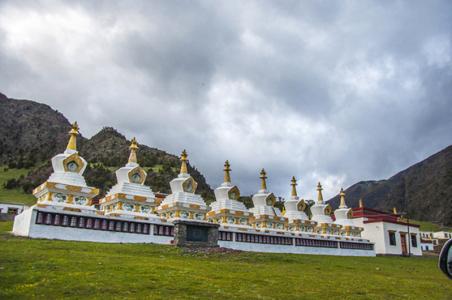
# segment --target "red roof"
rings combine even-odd
[[[353,218],[368,218],[364,222],[365,224],[370,223],[380,222],[384,222],[402,225],[416,227],[421,227],[418,225],[413,223],[409,223],[408,219],[401,219],[401,215],[389,213],[368,208],[364,207],[352,208]]]

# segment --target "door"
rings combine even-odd
[[[400,233],[401,245],[402,255],[405,256],[409,253],[407,253],[406,234],[404,233]]]

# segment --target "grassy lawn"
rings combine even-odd
[[[412,222],[420,225],[420,230],[423,231],[434,231],[432,232],[441,231],[447,231],[451,232],[452,230],[452,228],[450,227],[444,227],[437,224],[432,223],[427,221],[414,221]]]
[[[36,201],[34,197],[30,194],[26,194],[20,189],[4,189],[4,183],[8,180],[14,178],[18,178],[22,175],[26,175],[29,170],[27,169],[10,169],[6,172],[4,167],[0,165],[0,203],[17,203],[29,205],[33,205]]]
[[[176,299],[189,298],[222,299],[234,298],[251,299],[301,299],[451,299],[452,283],[438,270],[435,258],[412,258],[390,257],[364,258],[253,253],[201,254],[188,253],[175,247],[156,245],[111,244],[41,240],[35,240],[13,237],[6,232],[11,230],[12,222],[0,222],[0,298],[72,298],[139,298]]]

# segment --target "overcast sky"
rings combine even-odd
[[[113,126],[129,138],[136,136],[139,142],[177,154],[184,148],[188,150],[190,162],[205,174],[210,185],[215,188],[221,182],[223,161],[229,159],[232,166],[232,178],[245,195],[253,193],[259,188],[258,172],[264,166],[269,175],[268,188],[278,195],[288,196],[291,175],[299,178],[299,192],[304,199],[315,195],[315,183],[320,180],[325,186],[325,199],[334,196],[342,186],[347,187],[357,181],[386,178],[452,144],[452,1],[208,1],[95,1],[66,1],[0,1],[0,91],[10,97],[30,99],[45,103],[60,111],[71,121],[78,120],[83,135],[89,137],[105,126]]]

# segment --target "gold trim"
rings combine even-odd
[[[188,156],[186,150],[184,149],[181,154],[181,158],[180,159],[181,163],[180,174],[188,174],[187,159]]]
[[[322,186],[320,182],[319,181],[317,187],[318,197],[318,201],[316,201],[320,204],[324,203],[323,202],[323,198],[322,191],[323,190]]]
[[[291,196],[293,197],[297,197],[297,188],[296,190],[297,182],[295,176],[293,176],[291,182],[292,189],[291,190]]]
[[[76,151],[77,149],[76,140],[77,136],[79,133],[79,128],[77,122],[75,122],[71,125],[71,129],[69,132],[70,137],[66,149]]]
[[[230,171],[231,171],[230,165],[228,160],[226,160],[224,166],[224,182],[226,183],[230,183],[231,181]]]
[[[83,161],[78,154],[79,153],[74,153],[72,154],[63,160],[63,165],[65,172],[72,172],[79,173],[82,169],[84,167],[84,163]],[[77,167],[76,171],[70,171],[67,166],[71,161],[75,161],[76,165],[77,163]]]
[[[137,154],[138,144],[135,137],[133,137],[131,141],[131,144],[129,148],[130,149],[130,153],[128,161],[128,163],[137,163]]]
[[[144,184],[147,175],[146,173],[141,167],[137,166],[128,172],[128,176],[130,184],[131,183],[135,183],[132,180],[132,176],[138,172],[141,178],[141,182],[140,180],[139,184]]]
[[[266,180],[267,178],[266,173],[264,169],[262,169],[260,173],[261,185],[261,190],[265,190],[267,189]]]

